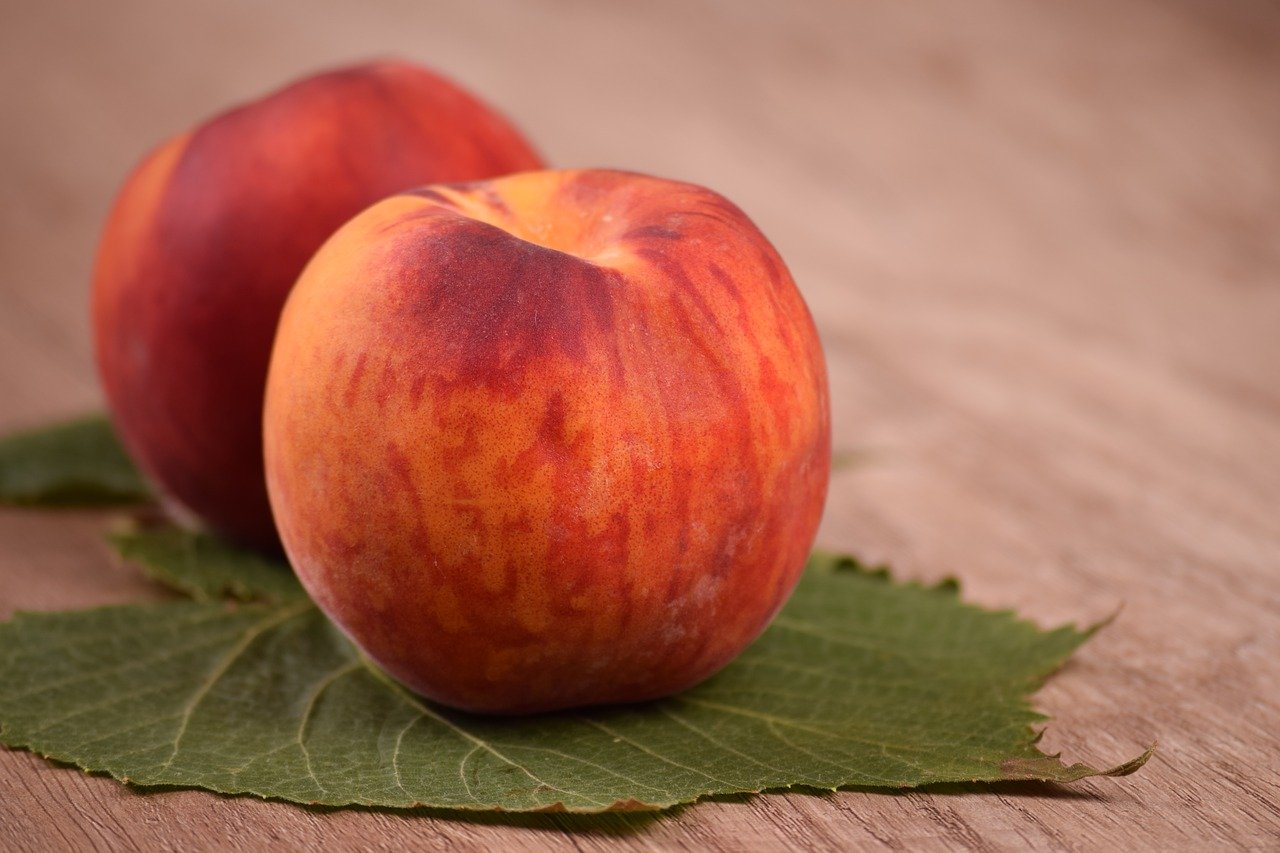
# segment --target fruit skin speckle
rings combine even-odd
[[[779,255],[742,212],[709,189],[630,173],[589,170],[534,172],[483,182],[432,187],[383,200],[344,226],[309,263],[284,311],[271,366],[264,423],[268,485],[283,541],[300,578],[317,603],[371,658],[408,686],[433,700],[467,710],[511,714],[644,700],[686,689],[722,668],[761,632],[792,591],[810,550],[826,495],[831,453],[828,390],[823,356],[811,317]]]
[[[383,61],[321,73],[220,115],[156,148],[128,177],[108,218],[94,271],[92,320],[96,359],[114,421],[133,457],[169,498],[233,540],[263,548],[279,548],[265,488],[261,442],[262,398],[274,329],[289,290],[314,251],[347,219],[386,195],[427,182],[470,180],[541,167],[541,162],[519,133],[493,110],[446,79],[407,62]]]

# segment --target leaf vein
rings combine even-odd
[[[161,770],[168,770],[180,751],[182,741],[187,731],[192,717],[196,709],[216,684],[235,662],[254,642],[268,631],[314,607],[309,599],[304,599],[289,607],[284,608],[272,616],[261,621],[251,629],[245,632],[240,641],[235,644],[209,674],[196,692],[184,707],[171,754]]]

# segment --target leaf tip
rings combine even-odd
[[[1155,755],[1158,745],[1158,741],[1153,741],[1141,754],[1130,760],[1097,774],[1102,776],[1117,777],[1131,775],[1141,768]]]
[[[1061,753],[1041,754],[1031,757],[1008,758],[1000,764],[1000,771],[1006,781],[1037,781],[1067,783],[1093,777],[1119,777],[1131,775],[1144,766],[1155,753],[1158,744],[1154,742],[1141,753],[1128,761],[1106,769],[1099,769],[1083,763],[1068,765],[1061,760]],[[1038,732],[1036,741],[1044,732]]]
[[[1124,602],[1120,602],[1115,607],[1110,614],[1082,629],[1081,632],[1086,640],[1103,629],[1109,626],[1118,619],[1124,609]]]

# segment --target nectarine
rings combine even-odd
[[[649,699],[687,688],[720,669],[760,633],[793,589],[811,546],[825,497],[830,461],[829,397],[822,351],[808,310],[777,252],[738,208],[706,188],[629,173],[592,170],[526,173],[486,182],[435,186],[386,198],[347,223],[320,249],[300,278],[283,313],[269,372],[264,421],[268,488],[286,552],[312,598],[377,664],[425,697],[475,712],[516,713]]]
[[[323,73],[221,115],[157,148],[130,174],[109,216],[94,272],[93,319],[97,362],[115,424],[134,458],[169,497],[233,539],[264,547],[277,542],[266,494],[261,456],[262,397],[272,338],[286,294],[312,253],[344,221],[383,196],[427,182],[468,180],[539,167],[539,159],[516,130],[484,103],[437,75],[404,62],[382,62]]]

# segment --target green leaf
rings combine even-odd
[[[831,461],[831,468],[834,473],[850,469],[862,467],[874,462],[878,455],[874,450],[862,449],[837,448],[833,450]]]
[[[93,506],[135,504],[151,499],[150,490],[119,442],[108,420],[102,416],[90,416],[50,427],[15,434],[0,440],[0,503],[37,506]]]
[[[306,595],[288,564],[234,546],[211,535],[168,526],[140,529],[131,523],[108,535],[109,541],[122,558],[137,563],[151,579],[198,601],[213,601],[225,598],[247,601],[281,602]]]
[[[1037,750],[1029,694],[1089,636],[1070,627],[1046,632],[1006,614],[962,604],[954,582],[932,587],[898,583],[845,557],[817,554],[792,599],[761,639],[717,677],[681,695],[642,705],[515,719],[480,718],[425,703],[371,666],[304,596],[283,594],[276,575],[255,559],[188,534],[142,531],[116,541],[175,586],[207,597],[221,588],[250,601],[182,601],[53,614],[21,614],[0,625],[0,741],[137,784],[190,786],[316,804],[524,811],[658,809],[712,795],[788,788],[909,787],[933,783],[1033,779],[1059,781],[1136,771],[1151,752],[1110,770],[1066,764]]]

